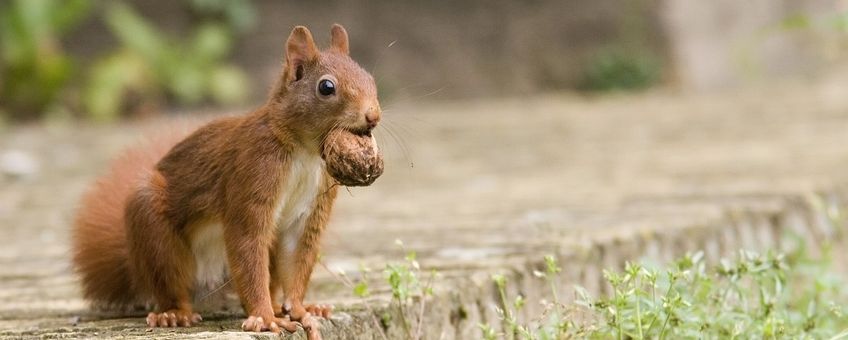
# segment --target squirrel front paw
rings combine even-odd
[[[298,326],[298,322],[293,321],[288,317],[278,318],[273,316],[267,317],[256,316],[251,315],[241,325],[243,331],[258,332],[271,331],[269,332],[279,333],[281,328],[291,332],[297,331]]]
[[[155,313],[153,312],[149,313],[146,319],[148,326],[153,327],[189,327],[202,321],[202,317],[198,314],[190,311],[177,309],[173,309],[160,313]]]

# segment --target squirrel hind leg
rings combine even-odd
[[[200,321],[200,316],[192,312],[191,299],[196,268],[193,255],[187,242],[180,234],[174,225],[164,214],[165,180],[158,172],[153,172],[149,181],[130,196],[127,202],[126,215],[130,261],[135,283],[144,289],[145,293],[152,296],[157,305],[157,313],[148,314],[147,323],[152,327],[190,326]]]

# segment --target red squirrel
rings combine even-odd
[[[265,104],[247,115],[214,120],[185,137],[167,136],[150,145],[129,150],[114,162],[111,172],[99,179],[84,197],[73,230],[73,262],[81,280],[84,297],[95,304],[118,306],[151,301],[156,307],[145,320],[150,327],[192,326],[202,320],[193,310],[191,297],[198,284],[224,284],[224,275],[229,275],[247,316],[241,327],[246,331],[295,331],[298,321],[311,332],[318,332],[313,315],[328,315],[327,307],[302,303],[318,254],[321,235],[327,224],[338,189],[326,170],[320,154],[322,141],[332,129],[341,128],[357,133],[370,133],[382,118],[374,78],[349,57],[348,34],[338,23],[331,28],[331,48],[318,50],[307,27],[295,26],[286,43],[285,64]]]

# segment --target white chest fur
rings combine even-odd
[[[290,162],[291,166],[279,192],[278,206],[275,210],[275,215],[278,219],[278,227],[279,239],[284,242],[281,246],[287,251],[293,251],[303,231],[307,219],[313,208],[323,180],[324,168],[324,163],[318,154],[295,153],[292,157]]]
[[[285,174],[278,192],[277,206],[273,210],[277,219],[276,227],[280,243],[277,245],[287,252],[293,252],[304,229],[306,221],[313,208],[323,180],[324,168],[324,161],[317,155],[300,152],[292,155],[289,169]],[[210,220],[199,226],[191,238],[191,245],[197,265],[196,277],[199,288],[213,289],[222,282],[227,270],[227,266],[222,223],[218,220]]]

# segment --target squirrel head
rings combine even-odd
[[[287,40],[285,62],[278,84],[272,95],[271,99],[280,105],[280,114],[285,116],[284,123],[287,129],[305,140],[319,140],[334,128],[343,128],[359,134],[368,134],[377,124],[381,117],[381,109],[378,101],[376,85],[373,77],[349,57],[348,33],[341,25],[335,24],[331,30],[331,47],[320,51],[316,46],[309,30],[302,26],[295,27]]]

